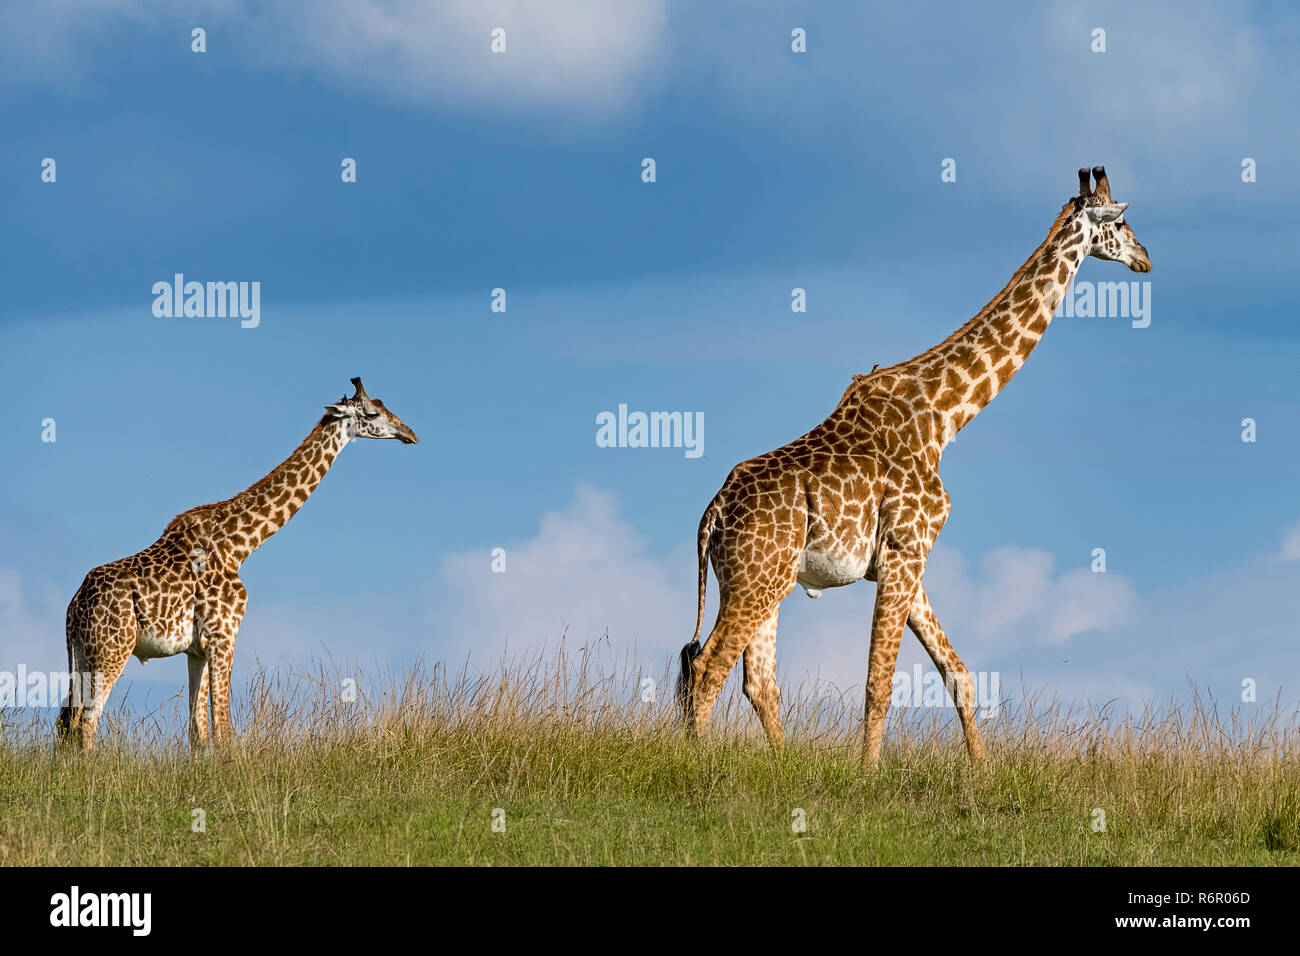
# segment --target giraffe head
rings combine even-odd
[[[1090,187],[1089,172],[1086,168],[1079,169],[1080,194],[1073,201],[1077,210],[1081,211],[1084,224],[1089,228],[1090,244],[1088,255],[1125,264],[1133,271],[1143,273],[1151,271],[1151,264],[1146,249],[1136,238],[1123,216],[1130,203],[1119,203],[1112,200],[1109,183],[1103,167],[1097,166],[1090,171],[1096,184],[1094,189]]]
[[[381,400],[370,398],[366,393],[359,377],[350,379],[356,390],[352,399],[345,396],[336,403],[325,406],[327,413],[325,421],[344,420],[352,438],[395,439],[405,444],[414,444],[419,441],[412,429],[386,408]]]

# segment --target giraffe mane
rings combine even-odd
[[[913,357],[883,369],[873,369],[871,373],[854,375],[841,400],[841,404],[865,385],[881,381],[885,376],[903,374],[911,366],[959,338],[990,312],[1021,280],[1042,251],[1058,234],[1066,222],[1080,207],[1075,197],[1065,203],[1042,242],[1026,259],[1000,291],[993,296],[983,308],[943,340],[925,351]]]
[[[186,523],[186,519],[193,519],[208,515],[226,506],[242,496],[262,490],[271,482],[272,478],[283,464],[282,462],[248,488],[228,498],[214,502],[196,506],[175,516],[169,523],[164,533],[172,531]],[[289,457],[286,461],[294,457],[302,448],[315,439],[318,433],[332,418],[327,414],[312,430]]]

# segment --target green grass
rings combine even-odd
[[[641,675],[592,677],[585,655],[580,663],[531,661],[479,679],[413,672],[352,704],[337,699],[338,676],[258,673],[237,718],[238,742],[214,754],[191,759],[183,742],[183,713],[107,727],[93,756],[57,751],[31,716],[9,712],[0,723],[0,865],[681,864],[1295,865],[1300,862],[1300,765],[1294,720],[1277,713],[1224,727],[1199,701],[1128,722],[1024,701],[981,725],[991,755],[987,769],[973,770],[965,759],[953,710],[893,709],[881,769],[869,775],[860,770],[856,706],[825,687],[787,693],[788,750],[769,752],[743,697],[727,696],[704,741],[688,742],[677,733],[670,700],[641,703]],[[204,811],[207,832],[192,832],[195,809]],[[1094,808],[1105,810],[1105,832],[1093,831]],[[491,828],[495,808],[504,810],[505,833]],[[806,831],[792,831],[795,810],[803,810]]]

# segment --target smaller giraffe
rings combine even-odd
[[[210,699],[214,742],[231,736],[229,697],[234,644],[248,598],[237,573],[245,560],[300,509],[345,446],[356,438],[391,439],[416,445],[417,435],[379,400],[368,397],[359,378],[352,378],[355,394],[325,407],[326,413],[290,457],[251,487],[230,499],[194,508],[175,517],[157,541],[139,553],[90,570],[68,607],[66,625],[71,691],[55,725],[61,741],[77,736],[84,752],[93,748],[97,726],[110,692],[133,654],[143,661],[185,653],[189,660],[190,748],[199,751],[207,742]]]

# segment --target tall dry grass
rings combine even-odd
[[[704,740],[690,741],[680,733],[669,668],[653,674],[600,646],[558,651],[506,658],[493,668],[426,666],[359,676],[328,661],[304,671],[254,668],[235,706],[237,741],[200,760],[188,755],[184,694],[142,715],[120,707],[104,722],[100,745],[90,758],[54,750],[51,713],[29,710],[0,712],[0,862],[327,863],[391,862],[638,863],[700,862],[1295,863],[1300,851],[1300,723],[1277,702],[1251,710],[1228,708],[1193,692],[1186,701],[1129,716],[1107,707],[1071,706],[1024,690],[980,726],[990,756],[986,768],[969,767],[952,707],[892,707],[881,769],[866,775],[859,769],[861,701],[824,682],[785,689],[782,708],[789,746],[783,755],[769,752],[748,702],[736,692],[723,695]],[[486,825],[497,807],[512,821],[507,837]],[[192,833],[190,816],[197,807],[212,821],[203,835]],[[812,822],[802,834],[789,828],[796,808]],[[356,680],[356,700],[344,699],[347,679]]]

